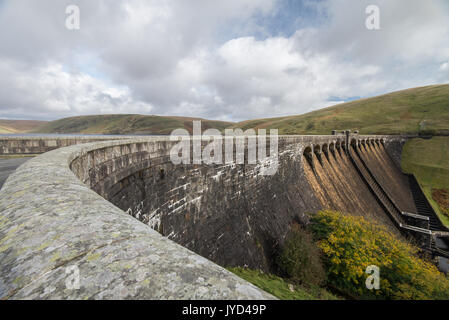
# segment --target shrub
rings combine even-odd
[[[320,257],[320,250],[314,242],[312,235],[302,228],[297,224],[293,224],[281,249],[277,262],[281,272],[293,282],[311,285],[321,285],[325,280],[325,272]]]
[[[404,241],[391,234],[382,226],[371,223],[360,217],[345,216],[336,212],[326,211],[321,211],[311,218],[311,228],[319,239],[318,245],[323,251],[328,282],[333,286],[352,295],[357,295],[362,298],[411,299],[449,299],[449,279],[436,268],[433,264],[418,257],[418,249]],[[365,282],[368,275],[365,271],[368,265],[377,265],[380,269],[380,290],[371,290],[366,289]]]
[[[433,199],[437,202],[440,208],[442,213],[446,216],[449,217],[449,190],[443,189],[432,189],[432,195]]]

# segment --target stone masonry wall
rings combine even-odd
[[[117,146],[107,149],[96,150],[72,162],[72,170],[95,191],[114,204],[170,239],[223,266],[246,266],[267,271],[273,268],[273,258],[293,222],[307,223],[306,213],[318,212],[322,207],[305,176],[302,158],[303,151],[308,146],[327,144],[342,138],[341,136],[282,136],[279,141],[279,168],[274,176],[265,176],[260,174],[260,165],[173,165],[169,158],[169,151],[176,142],[164,141]],[[364,201],[375,207],[383,214],[376,201],[367,190],[364,195]]]
[[[266,176],[261,173],[270,160],[252,165],[173,165],[168,157],[174,142],[165,137],[150,137],[120,141],[98,142],[72,146],[48,152],[27,162],[8,178],[0,193],[0,298],[79,298],[127,298],[242,299],[259,299],[272,297],[216,265],[211,260],[223,266],[244,265],[268,271],[277,248],[282,242],[292,222],[307,223],[306,213],[320,210],[322,206],[304,175],[303,153],[308,149],[317,153],[344,142],[344,136],[281,136],[279,142],[279,167],[274,175]],[[66,267],[78,267],[81,277],[81,289],[73,290],[66,287]],[[357,139],[384,139],[391,142],[403,138],[383,136],[356,136]],[[367,192],[366,197],[374,197]]]
[[[5,137],[0,137],[0,155],[33,155],[40,154],[63,147],[84,143],[99,141],[117,140],[130,138],[130,136],[124,136],[120,137],[116,136],[68,136],[42,137],[38,136],[34,137],[27,136],[19,137]]]
[[[272,299],[275,298],[208,260],[169,240],[124,212],[91,190],[73,174],[69,167],[71,162],[97,150],[118,150],[113,146],[121,142],[100,142],[88,144],[71,146],[46,153],[28,161],[11,174],[0,192],[0,299]],[[69,286],[73,283],[74,269],[79,276],[79,287]],[[106,153],[107,158],[113,158],[115,153]],[[87,164],[86,171],[90,168]]]

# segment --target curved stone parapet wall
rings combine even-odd
[[[169,299],[260,299],[273,297],[251,285],[219,266],[245,266],[270,271],[274,256],[293,222],[307,223],[307,214],[328,207],[319,196],[318,185],[313,186],[311,175],[321,176],[308,170],[305,155],[314,153],[316,165],[322,165],[316,159],[333,148],[345,148],[345,136],[279,136],[278,169],[274,175],[261,175],[264,163],[249,165],[221,164],[208,165],[172,164],[168,153],[175,142],[166,137],[155,137],[92,143],[67,147],[45,153],[27,162],[11,175],[0,192],[0,298],[28,298]],[[348,213],[356,213],[350,202],[344,200],[351,192],[363,198],[364,207],[375,208],[370,212],[356,212],[370,215],[381,221],[388,219],[371,193],[358,180],[343,189],[336,185],[323,191],[335,198],[341,210]],[[382,141],[387,149],[400,147],[408,137],[370,136],[355,136],[356,141]],[[73,265],[80,270],[80,289],[68,289],[67,284]],[[348,171],[337,161],[332,175],[336,180],[351,179],[352,171]]]
[[[105,142],[67,147],[49,152],[30,160],[19,168],[9,178],[0,192],[0,298],[5,299],[264,299],[273,297],[206,259],[169,240],[124,212],[91,190],[74,175],[69,166],[73,159],[95,149],[120,144],[124,142]],[[71,282],[75,273],[73,267],[78,268],[80,277],[80,289],[73,288],[75,282]]]

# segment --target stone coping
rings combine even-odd
[[[69,167],[73,159],[92,150],[122,144],[165,139],[160,137],[147,137],[128,140],[97,142],[66,147],[45,153],[22,164],[7,180],[0,193],[0,299],[274,299],[274,297],[208,260],[171,241],[121,210],[91,190],[76,177]],[[80,280],[78,290],[76,279],[77,272]]]

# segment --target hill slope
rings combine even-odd
[[[405,144],[402,155],[402,168],[404,172],[414,173],[422,187],[424,192],[442,221],[445,225],[449,227],[449,198],[447,194],[449,190],[449,137],[434,137],[430,140],[420,139],[412,139]]]
[[[10,120],[0,119],[0,134],[7,134],[24,133],[33,130],[46,123],[46,121],[26,120]]]
[[[35,133],[72,133],[95,134],[170,134],[174,129],[183,128],[192,133],[193,120],[201,120],[202,124],[202,129],[213,128],[221,130],[233,123],[227,122],[215,121],[196,118],[180,117],[168,117],[148,115],[116,114],[104,115],[82,116],[66,118],[49,122],[33,131]]]
[[[376,97],[352,101],[301,115],[275,118],[252,120],[236,123],[231,127],[244,129],[253,128],[279,129],[279,134],[330,134],[331,130],[358,129],[361,133],[380,134],[428,133],[449,134],[449,84],[443,84],[409,89],[395,92]]]

